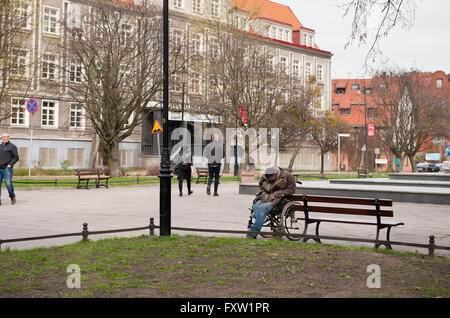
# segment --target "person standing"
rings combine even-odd
[[[221,161],[223,157],[223,144],[219,143],[217,135],[213,135],[211,141],[208,145],[208,150],[210,150],[208,158],[208,170],[209,174],[208,183],[207,187],[206,192],[209,196],[211,193],[211,187],[212,181],[214,178],[214,196],[219,196],[218,192],[218,188],[220,175],[221,165]]]
[[[179,196],[182,196],[183,179],[187,179],[187,183],[188,195],[192,195],[193,191],[191,191],[191,179],[192,171],[191,167],[192,163],[192,156],[188,148],[189,147],[182,147],[176,159],[177,163],[174,172],[177,176],[179,185]]]
[[[16,204],[16,195],[15,195],[12,181],[13,173],[13,166],[19,159],[18,151],[16,146],[10,142],[10,137],[8,133],[2,133],[2,143],[0,146],[0,197],[1,195],[1,186],[3,182],[3,179],[5,179],[5,183],[11,200],[11,204]],[[1,206],[1,199],[0,204]]]

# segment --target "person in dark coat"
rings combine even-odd
[[[5,179],[5,183],[11,200],[11,204],[16,204],[16,198],[12,181],[13,173],[13,166],[19,159],[18,151],[16,146],[10,142],[10,137],[8,133],[2,133],[2,143],[0,146],[0,197],[1,195],[1,186],[3,182],[3,179]],[[1,199],[0,204],[1,206]]]
[[[193,191],[191,191],[191,180],[192,168],[191,170],[192,162],[192,156],[190,152],[186,147],[182,147],[176,159],[177,165],[175,168],[174,173],[177,175],[179,187],[179,196],[182,196],[183,179],[187,179],[187,183],[188,195],[192,195]]]
[[[294,176],[290,173],[283,169],[278,167],[268,167],[265,171],[259,183],[260,191],[255,199],[253,207],[253,211],[255,214],[255,223],[250,227],[250,231],[255,233],[246,234],[248,238],[256,239],[257,233],[261,230],[267,214],[272,211],[281,199],[283,195],[294,194],[296,190],[296,182]]]
[[[214,196],[219,196],[218,191],[219,182],[221,166],[221,161],[223,157],[223,145],[218,140],[217,135],[213,135],[211,141],[207,146],[208,149],[205,149],[207,154],[208,164],[208,170],[209,174],[208,183],[207,187],[206,192],[209,196],[211,193],[211,188],[213,178],[214,180]]]

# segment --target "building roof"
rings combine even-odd
[[[291,26],[293,30],[298,30],[304,27],[302,25],[300,22],[292,11],[288,6],[267,0],[232,0],[232,6],[237,8],[243,11],[251,13],[256,18],[264,19],[289,25]]]

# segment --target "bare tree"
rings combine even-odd
[[[286,99],[282,104],[281,111],[277,113],[276,117],[278,122],[279,127],[281,127],[280,142],[283,146],[293,148],[292,156],[289,163],[288,168],[292,169],[293,165],[302,145],[310,134],[315,122],[315,117],[320,107],[320,97],[322,94],[320,89],[316,84],[315,76],[311,76],[309,82],[304,85],[293,84]]]
[[[376,78],[376,88],[373,95],[377,99],[380,106],[379,110],[380,118],[386,128],[380,131],[380,139],[392,153],[403,160],[406,157],[410,160],[413,171],[417,171],[415,160],[415,156],[423,147],[426,141],[434,137],[448,137],[449,114],[448,93],[437,94],[433,87],[430,75],[416,71],[410,72],[388,73],[379,74]]]
[[[9,0],[0,0],[0,105],[4,105],[7,107],[0,107],[0,121],[10,118],[13,112],[24,111],[25,105],[25,98],[32,82],[34,72],[30,62],[30,52],[22,46],[28,35],[22,30],[27,29],[31,29],[31,22],[34,11],[31,2],[17,0],[13,1]],[[21,98],[17,102],[14,109],[11,111],[10,100],[13,91],[14,96]]]
[[[67,51],[69,56],[65,71],[68,73],[68,94],[82,106],[96,133],[99,137],[99,148],[104,164],[108,165],[112,175],[120,175],[120,162],[119,143],[131,135],[137,126],[140,125],[145,114],[153,110],[160,94],[162,82],[162,25],[160,9],[150,5],[134,6],[102,0],[91,3],[91,10],[82,14],[82,23],[73,25],[67,20],[65,24],[68,32]]]
[[[379,45],[382,38],[387,37],[392,30],[398,27],[405,29],[409,29],[412,27],[416,9],[415,0],[346,0],[341,6],[344,12],[344,16],[353,16],[353,21],[349,39],[346,43],[346,48],[354,42],[360,45],[369,42],[370,46],[366,56],[365,65],[367,69],[370,63],[384,55]],[[372,27],[368,22],[375,20],[375,30],[374,34],[369,33]]]
[[[324,155],[328,152],[337,149],[338,143],[338,134],[349,130],[349,127],[337,117],[330,111],[326,111],[319,115],[313,123],[311,131],[311,137],[314,143],[316,143],[319,147],[321,151],[321,168],[320,173],[324,175]]]

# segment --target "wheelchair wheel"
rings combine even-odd
[[[268,215],[265,220],[261,229],[261,232],[271,232],[273,233],[262,234],[260,233],[259,235],[264,238],[270,238],[274,236],[275,230],[279,221],[279,215],[277,216],[270,216]],[[255,217],[251,215],[249,223],[247,229],[250,231],[251,226],[254,222]]]
[[[281,215],[281,227],[282,231],[290,241],[297,241],[301,239],[300,233],[301,235],[303,232],[299,225],[301,225],[297,219],[296,214],[295,205],[301,205],[297,202],[293,201],[286,204],[283,209]]]

